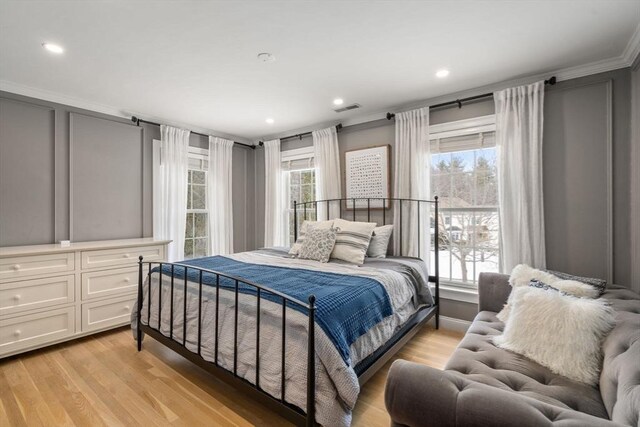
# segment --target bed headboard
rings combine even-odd
[[[433,246],[435,251],[434,268],[434,275],[429,274],[429,280],[436,284],[436,295],[438,294],[439,258],[439,230],[438,197],[434,196],[433,200],[427,200],[407,198],[346,198],[319,200],[304,202],[293,201],[294,217],[294,240],[298,239],[298,220],[317,220],[324,217],[325,219],[340,218],[356,221],[376,222],[378,226],[390,224],[397,225],[398,229],[394,230],[395,238],[399,239],[400,253],[395,255],[405,256],[409,255],[402,253],[403,247],[402,240],[404,235],[402,227],[408,227],[412,235],[415,231],[415,237],[409,236],[417,239],[417,257],[425,255],[428,260],[429,255],[420,253],[423,239],[430,239],[433,232]],[[394,221],[394,215],[398,215],[398,221]],[[423,223],[428,219],[428,224]]]

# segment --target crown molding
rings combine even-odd
[[[622,56],[629,66],[633,65],[633,64],[640,55],[640,24],[638,24],[633,35],[632,36],[623,53]]]
[[[548,74],[555,75],[558,81],[564,81],[597,74],[628,67],[631,65],[622,55],[617,57],[593,62],[579,66],[564,68]]]
[[[553,71],[536,74],[483,86],[479,88],[470,89],[431,98],[414,103],[396,106],[370,113],[364,115],[343,120],[342,123],[345,127],[369,122],[377,120],[384,119],[387,112],[397,113],[436,104],[458,98],[462,98],[472,96],[491,91],[501,90],[509,87],[518,86],[532,83],[552,76],[556,76],[557,81],[564,81],[629,67],[633,64],[633,59],[629,60],[623,55],[620,56],[573,67],[564,68]],[[640,50],[640,43],[636,43],[635,51],[627,46],[626,53],[628,49],[631,52]],[[310,127],[300,128],[300,131],[308,131]],[[632,46],[631,42],[628,46]]]
[[[556,75],[558,81],[573,79],[623,68],[631,67],[637,57],[640,53],[640,25],[639,23],[621,55],[615,57],[578,66],[561,69],[552,74]]]
[[[42,100],[100,113],[123,118],[131,118],[125,112],[115,107],[103,104],[97,103],[74,97],[43,89],[35,88],[5,80],[0,80],[0,90],[19,95],[35,98]]]
[[[197,132],[216,136],[248,144],[252,144],[253,140],[243,137],[187,124],[164,119],[159,117],[146,115],[143,113],[123,110],[119,108],[82,99],[42,89],[32,87],[4,80],[0,80],[0,91],[2,91],[46,101],[98,113],[121,118],[129,119],[133,116],[138,116],[142,119],[148,120],[186,129]]]

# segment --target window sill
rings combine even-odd
[[[477,289],[465,288],[449,284],[441,284],[439,288],[439,292],[440,298],[458,301],[475,304],[478,304],[478,293]],[[435,288],[432,284],[431,288],[433,293],[435,292]]]

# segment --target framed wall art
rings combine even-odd
[[[345,152],[345,185],[347,198],[370,198],[370,208],[388,208],[388,204],[381,200],[374,200],[377,198],[386,198],[391,197],[390,184],[390,145],[384,145],[349,151]],[[367,200],[356,200],[356,209],[367,209]],[[348,202],[346,208],[350,210],[353,206],[351,202]]]

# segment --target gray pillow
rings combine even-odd
[[[544,270],[549,273],[561,279],[566,280],[572,280],[584,283],[589,285],[597,289],[600,296],[605,292],[607,283],[606,280],[594,278],[590,278],[578,276],[573,275],[566,273],[550,270]]]
[[[385,258],[386,256],[389,243],[393,230],[393,225],[385,225],[378,227],[374,228],[372,236],[367,251],[367,256],[374,258]]]
[[[298,257],[302,259],[307,259],[319,261],[323,263],[328,262],[335,245],[337,232],[337,229],[332,227],[327,229],[311,226],[307,228],[306,236],[299,252]]]

